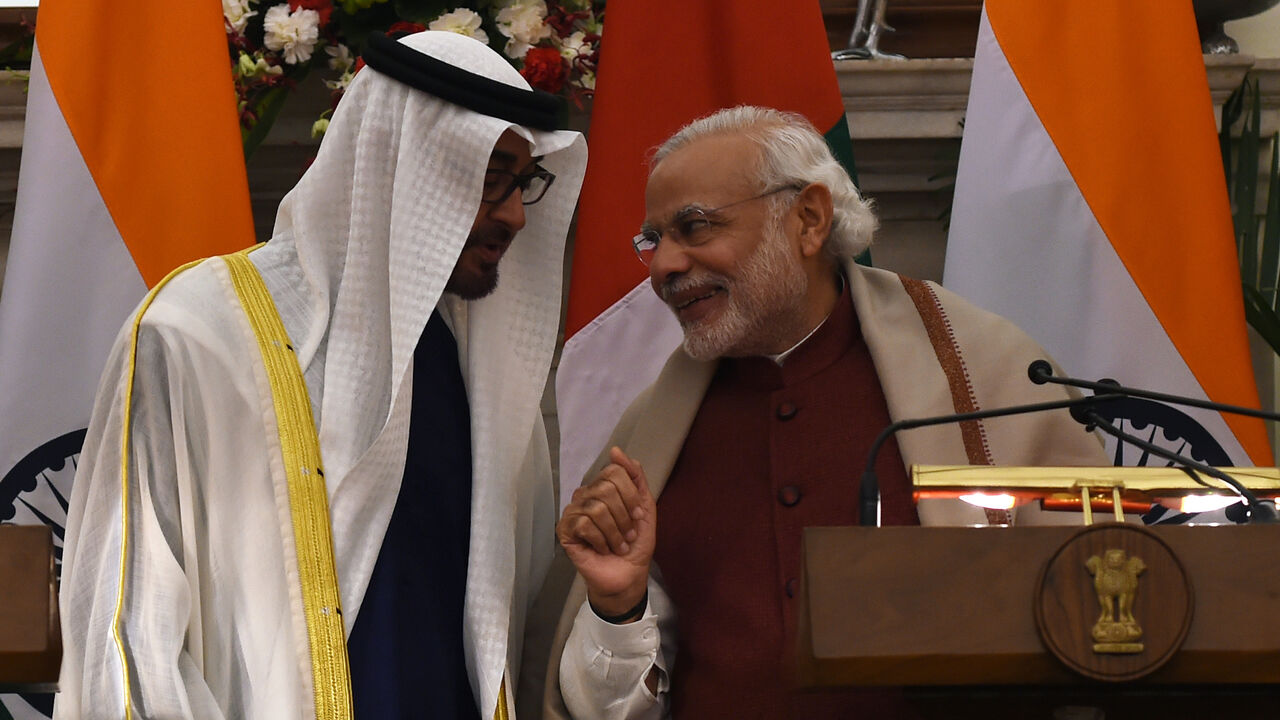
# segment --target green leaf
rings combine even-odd
[[[461,6],[445,0],[394,0],[393,4],[400,18],[408,21],[426,24],[443,14]]]
[[[1262,247],[1262,262],[1258,269],[1259,277],[1257,287],[1267,299],[1267,304],[1276,307],[1276,281],[1280,274],[1280,132],[1271,137],[1271,172],[1267,174],[1267,196],[1266,213],[1262,218],[1262,230],[1260,243]]]
[[[383,32],[400,19],[393,3],[380,3],[366,9],[362,9],[351,15],[337,7],[333,13],[331,22],[336,23],[339,36],[343,38],[354,54],[358,55],[362,53],[367,43],[367,36],[373,32]]]
[[[1246,318],[1248,322],[1276,353],[1280,354],[1280,316],[1268,305],[1265,297],[1255,288],[1247,284],[1243,284],[1243,292]]]
[[[1241,274],[1245,282],[1256,287],[1259,283],[1258,266],[1257,228],[1255,218],[1257,188],[1260,116],[1260,101],[1257,81],[1251,81],[1248,91],[1252,105],[1243,125],[1239,144],[1235,191],[1233,199],[1233,218],[1238,240],[1241,264]]]
[[[266,137],[278,116],[287,96],[287,89],[282,86],[276,86],[265,93],[253,104],[258,120],[250,129],[242,129],[242,139],[246,162],[250,159],[253,153]]]
[[[1229,195],[1233,192],[1234,180],[1232,172],[1231,143],[1231,129],[1238,120],[1242,110],[1245,90],[1248,81],[1247,76],[1233,92],[1224,103],[1221,113],[1221,127],[1219,133],[1220,150],[1224,167],[1224,174],[1228,183],[1228,191]]]
[[[1277,309],[1277,286],[1280,282],[1280,131],[1272,136],[1272,153],[1270,171],[1268,177],[1268,192],[1263,234],[1261,239],[1262,255],[1261,271],[1262,279],[1259,288],[1268,299],[1270,308]]]

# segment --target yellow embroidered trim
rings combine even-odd
[[[243,252],[222,256],[231,272],[233,284],[257,337],[264,364],[270,380],[286,474],[311,657],[316,719],[336,720],[352,718],[351,686],[346,643],[331,535],[327,491],[322,468],[317,434],[307,391],[294,350],[268,292],[256,268]]]
[[[149,291],[132,321],[122,424],[121,465],[121,529],[120,561],[117,600],[112,622],[113,638],[121,664],[124,706],[124,717],[128,720],[132,719],[131,694],[128,662],[120,632],[120,620],[123,610],[123,602],[127,571],[127,558],[129,527],[128,501],[129,497],[128,472],[129,468],[129,442],[132,416],[131,409],[133,382],[135,373],[138,338],[142,318],[160,289],[181,272],[203,261],[198,260],[183,265],[170,273]]]
[[[509,713],[506,699],[505,682],[505,677],[500,684],[499,696],[494,715],[494,720],[509,720]]]

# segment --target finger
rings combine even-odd
[[[610,452],[612,461],[624,469],[632,480],[632,484],[636,491],[638,501],[641,506],[645,507],[654,502],[643,467],[639,461],[630,457],[621,448],[614,446]],[[634,512],[633,516],[638,517]]]
[[[607,548],[596,548],[602,552],[608,550],[622,555],[629,551],[629,543],[639,537],[629,510],[623,502],[616,487],[615,482],[629,483],[625,471],[617,467],[612,467],[612,474],[618,476],[612,482],[603,477],[589,485],[576,491],[572,502],[564,511],[562,522],[566,527],[577,528],[576,522],[587,522],[593,525],[607,543]]]
[[[628,534],[633,540],[635,536],[632,526],[632,521],[627,510],[618,503],[611,504],[598,499],[592,499],[582,505],[582,512],[604,536],[613,552],[619,554],[625,554],[628,550]],[[619,521],[619,513],[625,523],[624,527]]]
[[[578,516],[561,523],[568,526],[565,532],[561,537],[561,544],[567,547],[571,545],[588,546],[597,553],[603,555],[611,554],[608,541],[604,533],[587,517]]]
[[[643,504],[643,499],[626,470],[615,463],[603,469],[592,482],[574,491],[571,505],[580,508],[594,507],[593,501],[603,502],[607,507],[613,516],[615,524],[623,535],[634,534],[633,521],[636,508]]]
[[[637,465],[631,460],[632,467],[625,467],[617,463],[607,465],[591,480],[585,483],[574,490],[571,499],[575,501],[583,497],[598,497],[602,485],[611,484],[629,507],[639,499],[632,473]]]

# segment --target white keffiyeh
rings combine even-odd
[[[339,106],[314,164],[282,203],[273,240],[249,256],[262,273],[302,365],[319,430],[346,630],[353,626],[399,492],[408,443],[413,352],[431,312],[439,306],[454,332],[472,413],[473,491],[464,639],[469,675],[484,717],[493,717],[504,675],[513,690],[529,597],[540,583],[552,553],[555,505],[539,401],[551,359],[559,311],[563,243],[585,166],[585,144],[577,133],[533,131],[450,104],[369,69],[360,71]],[[144,312],[120,331],[104,372],[70,498],[60,595],[64,656],[56,712],[59,718],[314,718],[315,697],[280,432],[261,353],[224,261],[212,259],[178,274],[160,288]],[[508,249],[496,292],[470,303],[442,293],[476,217],[486,168],[497,139],[509,129],[527,138],[557,179],[541,202],[526,209],[526,224]],[[400,41],[439,60],[517,87],[529,87],[504,59],[474,40],[442,32],[417,34]]]
[[[492,716],[507,658],[518,658],[526,598],[535,591],[551,551],[551,528],[542,526],[544,516],[554,523],[548,452],[540,415],[540,398],[553,353],[560,306],[563,246],[585,168],[586,146],[579,133],[532,130],[451,104],[365,68],[354,78],[334,116],[314,164],[281,204],[272,240],[252,257],[263,273],[298,352],[317,414],[348,633],[353,625],[398,493],[408,442],[412,354],[431,312],[439,305],[456,336],[472,415],[473,481],[471,543],[465,609],[467,661],[483,717]],[[529,140],[556,180],[540,203],[526,207],[527,222],[503,258],[497,290],[481,300],[466,302],[442,294],[477,213],[487,161],[498,137],[509,128]],[[518,72],[480,42],[449,32],[423,32],[399,41],[447,63],[522,89],[530,88]]]

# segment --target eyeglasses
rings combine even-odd
[[[555,179],[555,175],[540,166],[536,166],[530,173],[518,174],[510,171],[491,169],[485,172],[481,202],[492,204],[500,204],[507,200],[516,189],[520,189],[522,196],[521,200],[523,205],[531,205],[540,201]]]
[[[634,248],[641,262],[648,266],[651,262],[659,243],[663,237],[667,236],[683,247],[697,247],[706,243],[715,237],[714,227],[722,222],[715,216],[723,210],[767,197],[787,190],[798,191],[805,186],[796,182],[770,189],[758,195],[723,205],[717,208],[705,209],[694,206],[687,207],[678,212],[665,230],[654,227],[642,229],[632,240]]]

